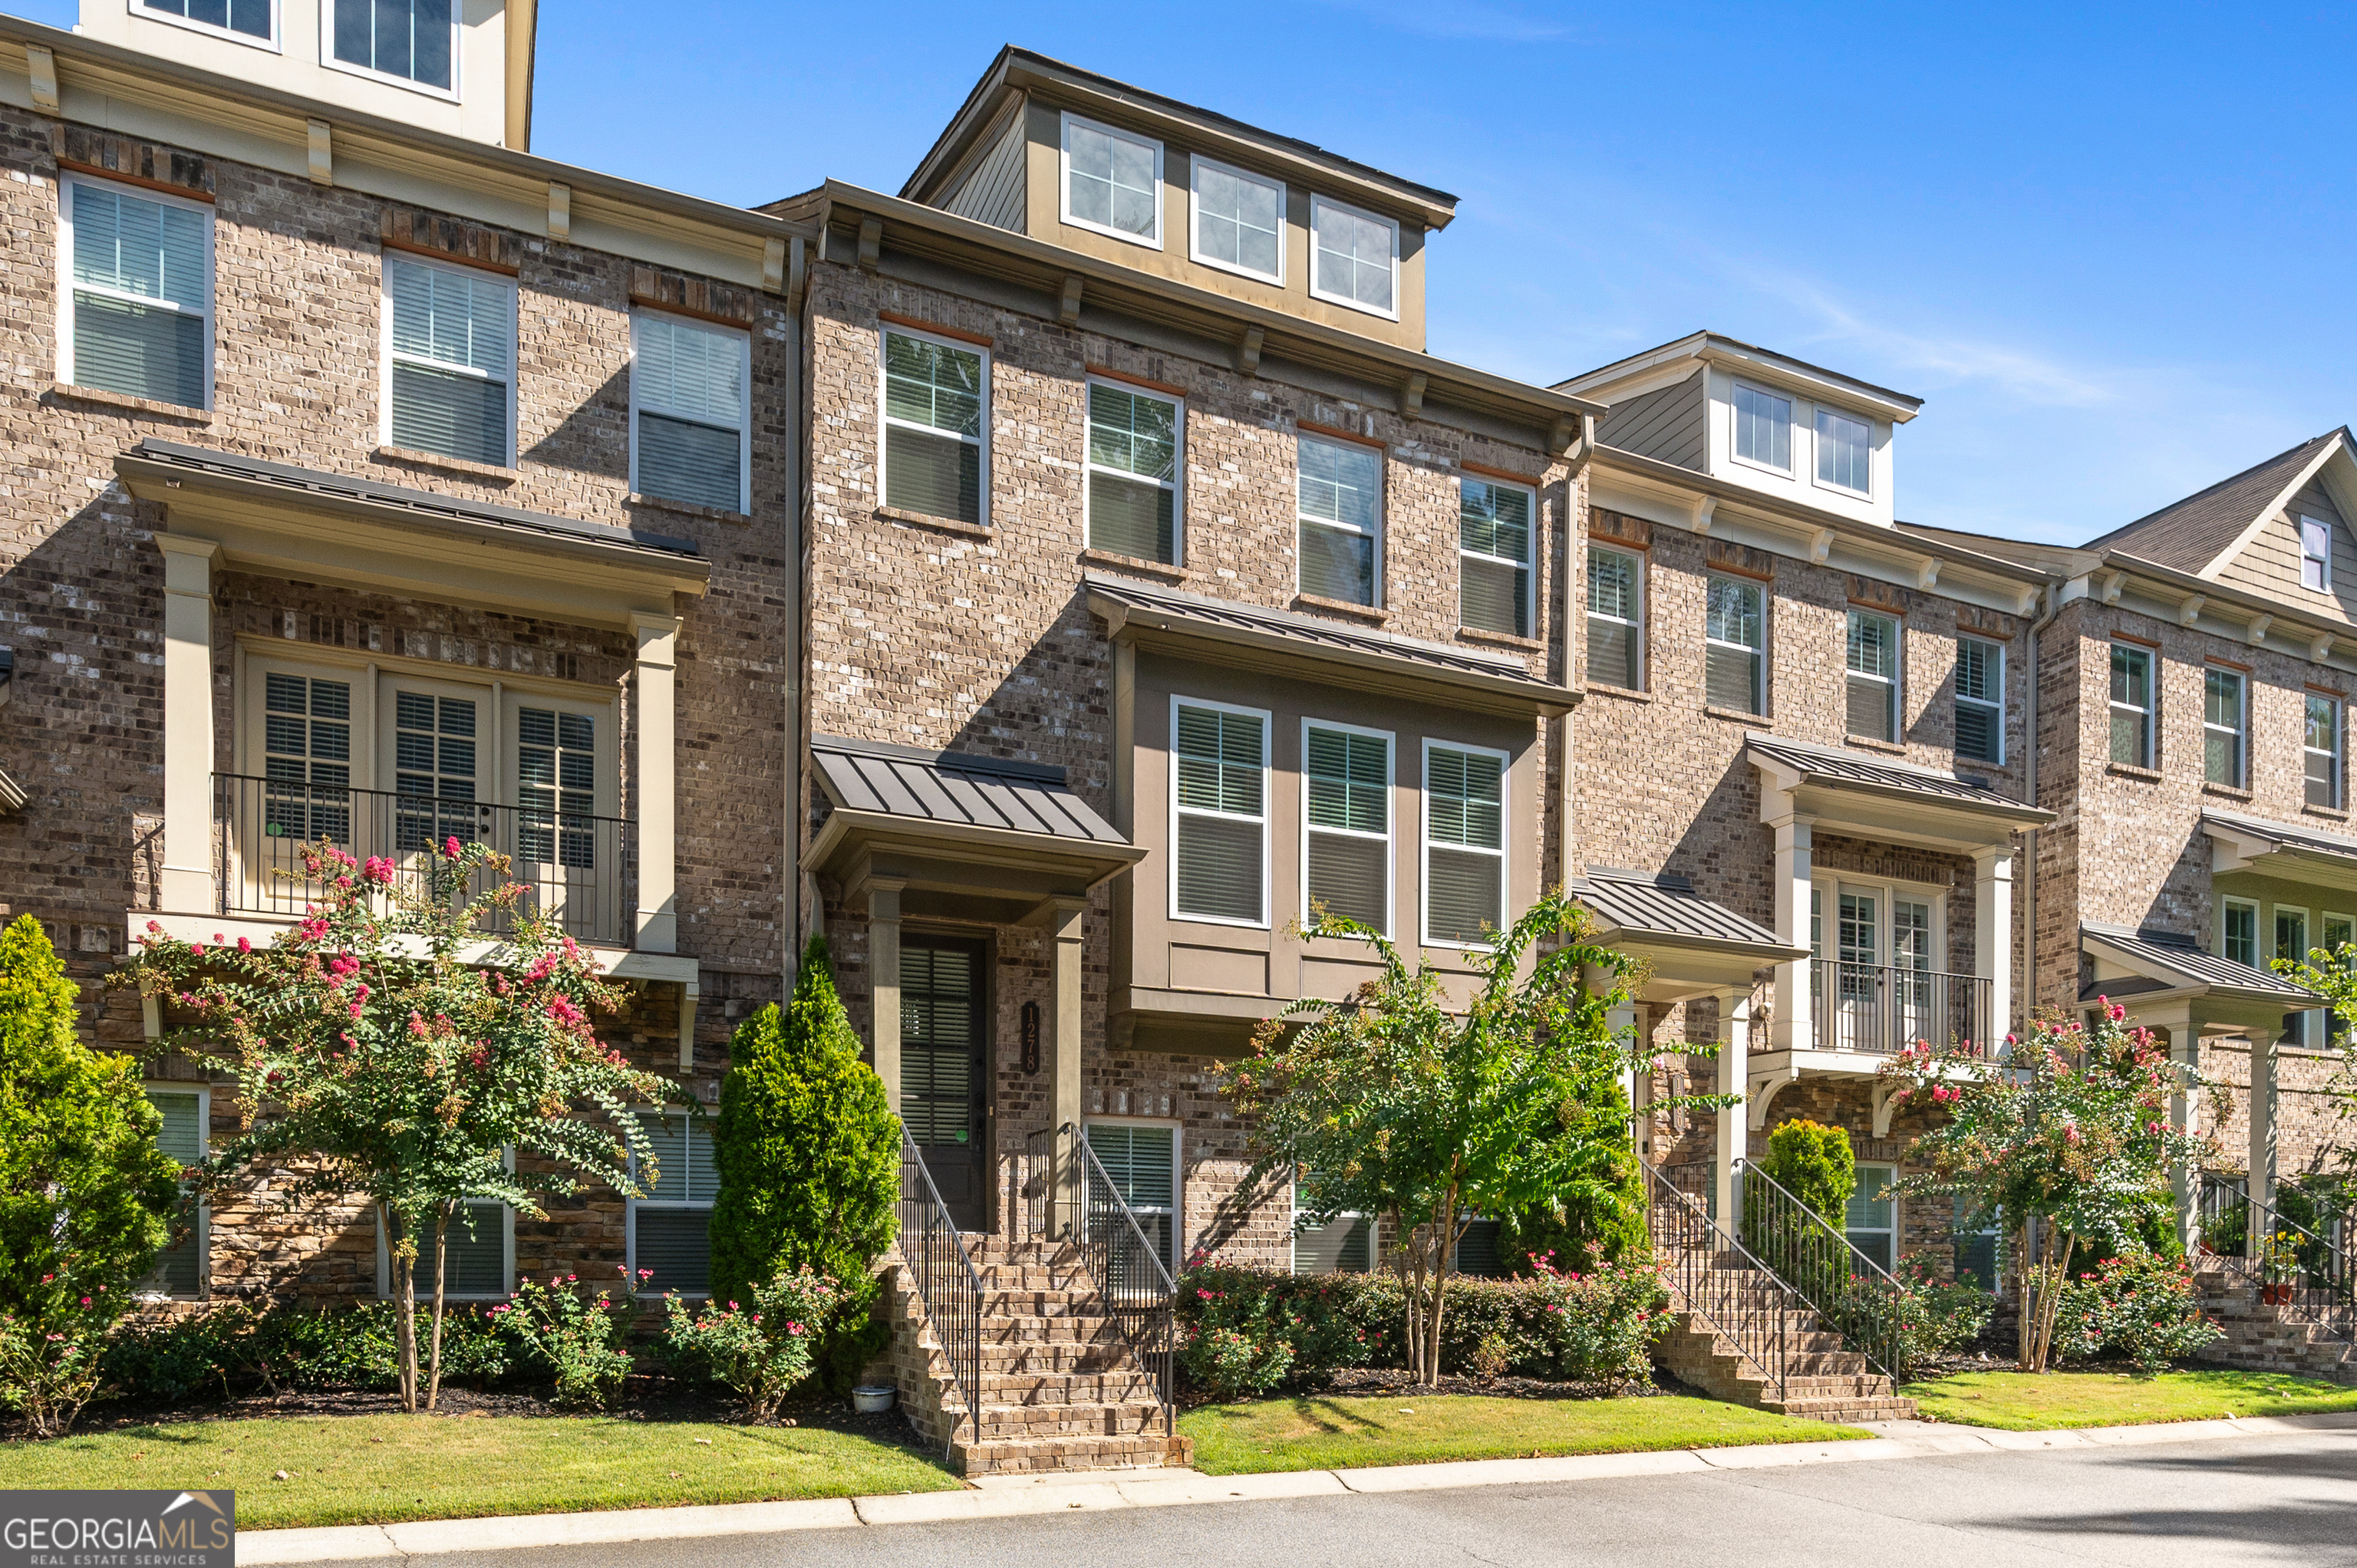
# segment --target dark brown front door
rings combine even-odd
[[[903,935],[901,964],[901,1114],[953,1221],[963,1231],[987,1230],[987,1087],[985,967],[985,945],[979,940]]]

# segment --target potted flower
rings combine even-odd
[[[2262,1283],[2259,1294],[2263,1303],[2271,1306],[2290,1303],[2300,1271],[2297,1237],[2279,1231],[2267,1238],[2262,1244],[2259,1261]]]

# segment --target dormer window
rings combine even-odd
[[[276,46],[276,0],[135,0],[135,12],[241,42]]]
[[[1063,117],[1063,222],[1157,249],[1162,247],[1161,204],[1163,150],[1160,143],[1069,114]]]
[[[1316,297],[1397,320],[1396,279],[1400,229],[1396,221],[1318,197],[1312,199],[1311,222],[1313,245],[1311,293]]]
[[[1818,484],[1864,496],[1870,492],[1871,425],[1830,409],[1819,407],[1815,415],[1816,452],[1816,477]]]
[[[1285,186],[1281,183],[1198,156],[1191,160],[1193,218],[1193,261],[1279,284],[1283,283]]]
[[[457,20],[452,0],[328,0],[333,18],[327,44],[329,65],[446,95],[456,95],[457,48]]]
[[[1792,470],[1792,404],[1788,398],[1739,382],[1734,388],[1735,456],[1740,460],[1789,475]]]
[[[2302,516],[2298,520],[2300,546],[2300,579],[2303,588],[2329,592],[2331,588],[2331,532],[2329,523],[2311,517]]]

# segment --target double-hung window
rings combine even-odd
[[[198,1296],[204,1290],[210,1215],[192,1187],[183,1187],[182,1207],[171,1219],[172,1239],[156,1258],[147,1277],[136,1287],[137,1294],[183,1297]],[[162,1118],[156,1135],[159,1150],[184,1168],[196,1166],[207,1155],[210,1092],[203,1088],[179,1084],[150,1084],[145,1095]]]
[[[2247,679],[2241,672],[2212,666],[2204,671],[2204,777],[2208,783],[2236,789],[2245,787],[2247,742]]]
[[[492,1198],[471,1198],[453,1202],[443,1222],[442,1288],[446,1298],[483,1300],[504,1299],[511,1294],[513,1273],[513,1216],[507,1205]],[[420,1229],[412,1271],[414,1291],[421,1303],[431,1299],[436,1279],[436,1240],[434,1221],[430,1218]],[[401,1234],[397,1217],[379,1237],[379,1294],[389,1297],[398,1294],[399,1276],[395,1249]]]
[[[1642,607],[1643,558],[1633,553],[1591,546],[1587,559],[1587,651],[1588,681],[1630,690],[1641,690]]]
[[[1382,449],[1303,435],[1298,439],[1299,583],[1303,594],[1360,605],[1375,606],[1380,570],[1383,455]]]
[[[1267,775],[1270,718],[1266,712],[1175,698],[1172,709],[1173,917],[1258,927],[1267,924]]]
[[[1955,715],[1955,750],[1957,757],[1999,765],[2004,762],[2004,650],[2001,644],[1967,637],[1959,637],[1954,678]]]
[[[2222,955],[2231,961],[2256,969],[2261,961],[2258,936],[2259,910],[2256,902],[2229,897],[2222,905]]]
[[[1852,608],[1847,618],[1846,728],[1849,736],[1887,742],[1899,739],[1900,686],[1900,624],[1895,618]]]
[[[1088,384],[1088,439],[1086,452],[1086,531],[1091,548],[1174,565],[1179,562],[1180,471],[1183,414],[1178,400],[1125,385],[1093,381]]]
[[[1886,1271],[1895,1267],[1896,1201],[1891,1190],[1897,1173],[1892,1165],[1857,1165],[1855,1185],[1846,1207],[1845,1231],[1850,1243]]]
[[[1279,285],[1284,281],[1284,230],[1285,188],[1282,183],[1197,156],[1191,159],[1193,217],[1192,260]]]
[[[644,495],[738,513],[749,512],[749,334],[660,314],[638,313],[632,318],[633,490]]]
[[[209,405],[212,332],[212,216],[209,207],[161,195],[140,194],[75,177],[62,181],[63,272],[58,376],[62,382],[197,409]]]
[[[1305,882],[1310,905],[1329,916],[1351,919],[1389,937],[1392,894],[1391,801],[1393,738],[1388,733],[1309,720],[1303,726]]]
[[[2110,760],[2114,763],[2149,769],[2154,764],[2154,710],[2151,652],[2145,649],[2115,641],[2110,653]]]
[[[498,467],[512,462],[516,287],[513,281],[499,274],[388,252],[383,263],[391,331],[386,335],[388,400],[382,437],[392,446]]]
[[[1734,387],[1735,453],[1739,459],[1786,474],[1792,473],[1792,403],[1788,398],[1739,382]]]
[[[1736,578],[1713,575],[1706,582],[1706,696],[1710,706],[1755,714],[1764,713],[1764,595],[1760,584]]]
[[[1394,220],[1314,196],[1311,204],[1312,253],[1311,294],[1316,297],[1394,319],[1398,317],[1396,280],[1399,256],[1399,224]]]
[[[332,21],[326,42],[326,61],[334,67],[454,97],[457,90],[458,7],[454,0],[327,0]]]
[[[2309,911],[2276,904],[2273,908],[2275,960],[2304,964],[2309,961]],[[2312,1037],[2309,1012],[2289,1013],[2283,1017],[2283,1043],[2296,1046],[2307,1046],[2318,1043]]]
[[[1163,147],[1158,142],[1067,113],[1062,122],[1064,182],[1062,221],[1157,249],[1162,247],[1161,217]]]
[[[1507,755],[1499,751],[1426,741],[1425,747],[1425,941],[1438,945],[1487,946],[1503,928],[1507,886],[1503,844]]]
[[[1155,1250],[1164,1267],[1174,1272],[1180,1266],[1178,1241],[1180,1199],[1178,1129],[1173,1125],[1090,1120],[1084,1131],[1096,1165],[1136,1221],[1143,1240]],[[1117,1275],[1113,1285],[1118,1289],[1123,1261],[1117,1249],[1109,1262]]]
[[[628,1200],[628,1270],[635,1288],[653,1292],[675,1291],[685,1296],[709,1294],[711,1258],[709,1219],[718,1184],[709,1123],[674,1110],[668,1113],[642,1112],[639,1118],[646,1152],[653,1156],[652,1173],[633,1154],[633,1176],[643,1196]]]
[[[277,47],[277,0],[135,0],[135,12],[242,43]]]
[[[1821,406],[1815,412],[1816,479],[1820,485],[1865,496],[1870,492],[1871,426],[1866,423]]]
[[[2343,792],[2343,705],[2337,697],[2311,692],[2305,695],[2304,763],[2306,804],[2330,810],[2341,809]]]
[[[2313,590],[2328,592],[2331,590],[2331,528],[2326,521],[2302,514],[2298,520],[2300,552],[2300,579],[2302,586]]]
[[[987,463],[986,350],[888,327],[882,334],[883,413],[882,494],[887,506],[914,513],[981,525],[987,522],[987,493],[982,478]]]
[[[1535,493],[1526,487],[1467,477],[1460,479],[1460,617],[1463,627],[1526,638],[1532,635]]]

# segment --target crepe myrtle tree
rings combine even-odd
[[[1631,1111],[1619,1088],[1631,1069],[1650,1074],[1655,1053],[1609,1017],[1642,981],[1641,968],[1626,955],[1590,942],[1587,916],[1558,892],[1541,899],[1489,949],[1467,955],[1477,979],[1469,1004],[1455,1001],[1426,955],[1413,966],[1382,934],[1356,922],[1322,914],[1298,936],[1361,940],[1380,955],[1383,972],[1343,1001],[1305,1000],[1256,1030],[1252,1055],[1223,1071],[1221,1087],[1255,1129],[1254,1182],[1274,1173],[1296,1177],[1299,1219],[1322,1225],[1347,1212],[1381,1216],[1396,1240],[1391,1258],[1404,1286],[1408,1364],[1426,1386],[1438,1381],[1442,1321],[1457,1244],[1474,1216],[1611,1202],[1631,1137]],[[1654,1108],[1716,1109],[1733,1101],[1706,1094],[1655,1101]]]
[[[1921,1039],[1883,1064],[1879,1074],[1902,1101],[1944,1110],[1945,1122],[1913,1143],[1908,1159],[1920,1168],[1893,1185],[1899,1197],[1943,1196],[1955,1201],[1965,1227],[2004,1223],[2013,1231],[2024,1289],[2018,1352],[2020,1371],[2045,1370],[2073,1253],[2093,1247],[2093,1259],[2140,1256],[2149,1250],[2141,1231],[2146,1219],[2169,1204],[2172,1169],[2199,1167],[2214,1145],[2171,1124],[2170,1096],[2198,1088],[2148,1029],[2126,1026],[2126,1009],[2101,997],[2091,1024],[2050,1017],[2033,1019],[2027,1036],[2007,1036],[2007,1049],[1993,1057],[1967,1043],[1939,1047]],[[2042,1220],[2054,1234],[2039,1266],[2030,1265],[2030,1223]]]
[[[2273,970],[2318,994],[2330,1010],[2330,1047],[2340,1054],[2338,1068],[2326,1090],[2339,1100],[2342,1117],[2357,1119],[2357,944],[2343,942],[2330,949],[2312,948],[2303,959],[2278,958],[2271,961]],[[2357,1197],[2357,1145],[2345,1145],[2338,1151],[2342,1193]],[[2343,1196],[2338,1201],[2348,1204],[2351,1196]]]
[[[404,865],[376,856],[362,864],[328,842],[304,848],[300,882],[318,900],[270,946],[179,941],[151,922],[139,956],[117,976],[188,1020],[165,1042],[233,1075],[240,1131],[199,1167],[199,1182],[217,1190],[256,1165],[276,1166],[291,1176],[290,1197],[369,1201],[384,1230],[396,1278],[403,1408],[414,1412],[420,1401],[414,1270],[421,1237],[431,1231],[435,1254],[432,1338],[423,1399],[430,1411],[438,1392],[447,1226],[466,1199],[494,1199],[539,1219],[541,1194],[569,1194],[589,1176],[634,1197],[657,1173],[631,1105],[660,1102],[676,1086],[629,1064],[594,1034],[592,1015],[617,1009],[619,993],[579,945],[509,876],[509,856],[454,837],[411,852]],[[509,1169],[509,1151],[533,1156],[559,1174],[525,1176]]]

